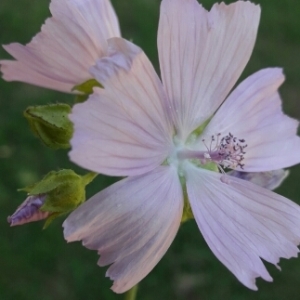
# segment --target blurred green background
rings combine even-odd
[[[63,238],[61,224],[63,219],[55,220],[47,230],[42,230],[42,221],[10,229],[6,219],[26,197],[25,193],[20,193],[15,190],[37,181],[50,170],[71,167],[82,173],[84,171],[75,167],[68,161],[67,152],[62,150],[54,152],[44,147],[30,132],[22,112],[28,105],[62,102],[73,102],[72,96],[20,83],[8,83],[0,79],[0,163],[1,169],[0,192],[0,300],[104,300],[123,299],[124,295],[117,295],[110,291],[111,281],[104,277],[106,268],[100,268],[96,265],[97,254],[82,247],[80,243],[66,244]],[[140,285],[138,299],[178,299],[201,300],[228,299],[237,300],[256,299],[263,300],[300,299],[300,259],[282,260],[282,273],[273,266],[267,265],[275,281],[271,284],[258,279],[259,292],[253,292],[244,287],[235,278],[213,255],[204,242],[194,221],[188,221],[180,230],[172,246],[159,264]],[[257,2],[262,6],[262,17],[256,45],[251,59],[242,77],[244,77],[259,69],[271,66],[283,66],[287,79],[281,90],[285,112],[295,118],[300,119],[299,99],[300,95],[300,0],[282,0],[278,1],[262,0]],[[156,45],[156,36],[160,0],[114,0],[113,3],[120,20],[123,36],[142,47],[157,68],[158,64]],[[46,17],[50,15],[48,9],[49,2],[45,0],[0,0],[0,43],[5,44],[17,41],[25,44],[38,32]],[[278,190],[279,193],[300,203],[300,167],[292,167],[290,176]],[[112,179],[99,177],[87,188],[89,196],[111,183]],[[209,9],[214,1],[203,0],[204,6]],[[10,57],[0,48],[0,58]]]

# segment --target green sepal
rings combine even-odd
[[[24,112],[24,116],[28,121],[31,129],[36,136],[47,146],[53,149],[58,149],[62,148],[65,149],[70,147],[69,142],[72,136],[73,132],[73,125],[68,116],[71,111],[71,107],[66,104],[49,104],[51,105],[37,106],[32,106],[27,108]]]
[[[186,185],[186,181],[184,176],[180,176],[180,180],[182,188],[184,201],[183,214],[182,213],[181,223],[183,223],[189,220],[194,218],[193,212],[192,212],[188,197]]]
[[[202,164],[198,159],[191,159],[190,161],[196,166],[200,168],[215,172],[219,172],[219,171],[218,167],[216,163],[211,161],[212,162],[207,162],[206,164]]]
[[[186,142],[187,146],[189,144],[193,144],[197,138],[201,135],[211,120],[213,118],[211,117],[204,122],[191,133],[188,137]]]
[[[98,175],[92,172],[82,176],[78,175],[73,170],[67,169],[49,172],[42,180],[20,190],[25,191],[30,195],[46,194],[46,200],[39,210],[49,212],[50,214],[46,221],[44,228],[45,228],[51,223],[53,219],[72,211],[78,207],[82,203],[86,200],[85,187]]]
[[[182,188],[184,201],[183,214],[182,213],[181,223],[183,223],[189,220],[194,218],[194,217],[190,204],[187,191],[185,176],[180,176],[180,180]],[[192,162],[197,165],[197,166],[211,171],[218,172],[218,169],[217,164],[216,164],[213,162],[209,162],[205,164],[200,164],[198,160],[195,160],[195,163],[193,160]]]
[[[200,136],[203,132],[206,127],[209,123],[212,118],[212,117],[208,119],[197,128],[191,133],[195,135],[197,136]]]
[[[72,90],[73,91],[79,91],[81,94],[76,95],[75,99],[75,103],[80,103],[85,102],[88,98],[93,92],[93,88],[96,87],[103,88],[103,87],[99,82],[94,79],[91,79],[79,85],[74,86]]]
[[[205,164],[201,164],[201,166],[200,164],[201,168],[211,171],[215,172],[219,172],[219,170],[217,164],[213,162],[208,162]]]
[[[185,184],[183,187],[182,185],[184,199],[184,203],[183,212],[181,220],[181,223],[183,223],[189,220],[194,218],[194,217],[190,204],[188,197],[186,186]]]
[[[63,213],[51,213],[47,219],[46,220],[44,224],[43,229],[49,228],[48,227],[52,222],[55,219],[65,214]]]
[[[74,101],[76,105],[78,103],[82,103],[84,102],[89,98],[90,94],[82,94],[84,95],[79,94],[81,95],[77,95],[76,94],[75,99]]]

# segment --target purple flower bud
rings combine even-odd
[[[44,203],[46,198],[46,194],[37,194],[39,195],[34,195],[27,197],[23,203],[19,206],[13,215],[8,217],[7,220],[11,227],[12,226],[21,225],[27,223],[37,221],[44,219],[48,217],[50,213],[48,212],[44,212],[40,210],[41,207]]]

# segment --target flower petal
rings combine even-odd
[[[107,44],[106,40],[111,37],[120,35],[116,16],[109,0],[52,0],[50,7],[53,17],[47,19],[40,32],[34,37],[30,43],[25,46],[18,43],[14,43],[4,46],[4,49],[14,57],[16,61],[4,60],[0,61],[1,69],[3,73],[3,78],[8,81],[21,81],[32,84],[61,91],[70,92],[74,86],[82,83],[92,78],[88,71],[90,66],[94,65],[97,59],[105,55],[107,50]]]
[[[74,135],[71,141],[72,149],[70,156],[73,161],[83,167],[96,172],[116,176],[140,175],[153,169],[165,160],[171,148],[173,134],[165,108],[165,95],[161,84],[150,62],[140,48],[120,38],[114,38],[109,41],[111,55],[99,61],[91,71],[106,89],[95,89],[93,95],[84,103],[76,105],[70,117],[74,124]]]
[[[246,180],[265,188],[271,190],[278,188],[287,177],[289,174],[289,170],[280,169],[279,170],[275,170],[266,172],[244,172],[233,170],[229,171],[227,174],[241,179]]]
[[[66,83],[52,79],[47,76],[45,76],[30,68],[25,64],[20,61],[5,60],[1,60],[0,63],[1,71],[3,74],[3,79],[7,81],[16,81],[23,82],[34,85],[55,90],[63,92],[69,92],[73,87],[73,85],[69,83]],[[11,47],[14,44],[10,44]]]
[[[268,68],[255,73],[242,82],[231,94],[218,111],[206,128],[199,140],[211,135],[220,133],[226,135],[230,132],[239,139],[245,139],[247,146],[244,157],[244,171],[253,172],[257,172],[273,170],[288,167],[300,162],[300,139],[297,135],[298,122],[283,114],[281,104],[281,100],[277,90],[284,80],[282,70],[278,68]]]
[[[179,134],[185,137],[210,117],[223,101],[236,82],[247,63],[250,57],[255,42],[260,15],[260,7],[251,3],[239,1],[228,6],[223,3],[214,5],[209,13],[195,0],[162,0],[158,36],[158,46],[162,78],[169,97],[173,102],[175,123]]]
[[[183,196],[180,182],[176,170],[169,167],[159,167],[151,172],[140,176],[126,178],[97,194],[72,213],[63,224],[65,239],[69,242],[79,240],[83,240],[83,245],[90,249],[97,250],[101,257],[97,263],[101,266],[112,264],[107,271],[107,276],[114,280],[113,290],[118,293],[122,293],[134,286],[150,272],[166,252],[177,233],[182,215],[183,205]]]
[[[297,246],[300,242],[300,207],[291,201],[266,189],[245,180],[197,168],[190,164],[187,168],[187,190],[193,213],[202,235],[217,258],[248,288],[256,290],[255,277],[261,277],[268,281],[273,281],[260,258],[276,265],[281,257],[286,258],[297,257],[298,250]]]

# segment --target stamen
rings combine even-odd
[[[246,154],[245,149],[248,146],[245,143],[245,139],[239,139],[229,132],[229,135],[224,136],[220,139],[221,134],[219,132],[216,136],[217,138],[212,134],[210,144],[209,148],[205,142],[205,139],[202,140],[208,152],[204,154],[204,157],[213,161],[217,163],[221,173],[225,174],[225,172],[221,166],[228,168],[235,169],[238,167],[242,169],[244,168],[244,164],[242,163],[244,159],[244,154]]]

